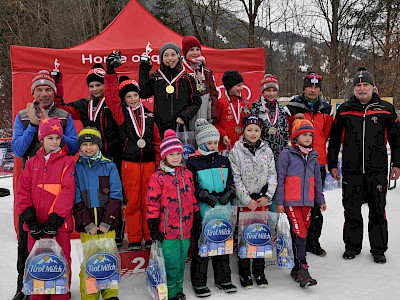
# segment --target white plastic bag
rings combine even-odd
[[[149,292],[153,299],[158,300],[168,300],[167,278],[164,260],[162,249],[159,246],[158,241],[154,241],[151,247],[148,266],[147,271],[146,284]]]
[[[183,147],[183,157],[186,161],[188,159],[190,155],[196,152],[197,147],[195,135],[195,131],[188,131],[186,125],[183,125],[183,132],[180,132],[180,126],[178,125],[177,124],[176,131],[177,136],[182,143]]]
[[[67,294],[69,291],[69,274],[70,270],[62,249],[55,238],[43,238],[36,241],[26,261],[23,283],[23,291],[25,295],[56,294]]]
[[[199,246],[199,256],[203,257],[229,254],[233,254],[233,247],[234,233],[237,217],[237,211],[236,206],[217,206],[213,208],[207,207],[204,214],[202,232],[200,236],[198,244]]]
[[[278,266],[283,267],[290,268],[294,268],[294,256],[293,252],[291,234],[290,229],[290,225],[286,213],[280,213],[279,218],[277,224],[277,228],[276,251],[278,262]]]
[[[85,289],[87,294],[92,294],[105,289],[118,289],[120,280],[121,268],[120,255],[114,238],[107,237],[106,234],[98,234],[93,236],[88,240],[82,243],[83,253],[83,261],[81,267],[84,273]]]

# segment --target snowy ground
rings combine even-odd
[[[385,265],[375,264],[369,252],[368,235],[364,237],[363,252],[354,260],[346,261],[341,257],[344,249],[342,240],[343,210],[341,204],[341,190],[337,189],[325,192],[328,208],[324,214],[325,222],[321,242],[328,255],[324,258],[308,255],[311,275],[318,280],[318,285],[310,288],[301,288],[290,277],[289,270],[276,267],[268,267],[266,272],[269,283],[268,288],[260,289],[255,286],[252,290],[245,290],[239,287],[239,280],[237,272],[237,259],[232,257],[231,264],[233,281],[238,287],[238,293],[227,295],[214,288],[211,273],[212,268],[210,263],[209,284],[212,294],[208,299],[247,299],[336,299],[400,299],[400,252],[398,248],[400,244],[400,187],[388,192],[387,203],[387,216],[389,223],[389,249],[386,254],[388,261]],[[17,244],[13,224],[12,212],[13,195],[6,197],[0,198],[0,230],[1,234],[0,247],[0,300],[10,300],[15,292],[17,274],[16,270]],[[144,274],[132,276],[122,281],[119,299],[151,299],[146,292]],[[75,239],[72,243],[72,257],[73,263],[72,300],[80,299],[78,275],[79,271],[79,261],[78,257],[79,241]],[[189,268],[187,266],[184,289],[188,299],[198,299],[192,291],[189,279]],[[12,178],[0,178],[0,187],[12,189]],[[365,204],[363,208],[364,221],[367,220],[368,210]],[[365,234],[367,229],[365,225]]]

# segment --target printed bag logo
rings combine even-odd
[[[28,271],[31,276],[36,279],[45,281],[48,280],[52,280],[56,279],[64,274],[66,266],[64,260],[60,257],[52,253],[41,253],[28,262]]]
[[[243,237],[248,244],[259,246],[265,245],[269,243],[271,241],[272,237],[269,227],[264,224],[260,223],[254,223],[249,225],[244,229],[243,233]]]
[[[276,244],[277,252],[278,255],[282,252],[285,247],[285,242],[283,237],[279,234],[277,234]]]
[[[91,256],[87,261],[86,266],[86,270],[87,274],[97,279],[106,279],[114,275],[117,271],[118,261],[115,256],[108,253],[97,253]]]
[[[196,151],[196,150],[192,145],[188,144],[183,144],[183,157],[186,161],[188,159],[190,155],[195,153]]]
[[[160,284],[161,279],[160,272],[158,266],[154,263],[153,263],[149,265],[147,269],[147,278],[151,285],[151,286],[155,287]]]
[[[219,243],[227,240],[231,237],[233,232],[231,224],[226,220],[222,219],[214,219],[209,222],[204,226],[203,233],[206,238],[211,242]]]

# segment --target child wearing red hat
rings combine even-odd
[[[36,241],[42,238],[55,238],[62,249],[70,269],[71,267],[71,260],[70,253],[71,249],[70,238],[70,233],[73,229],[72,216],[72,209],[74,201],[75,191],[75,185],[74,172],[75,164],[73,158],[68,155],[68,151],[60,148],[60,145],[63,134],[62,124],[57,117],[40,120],[39,125],[38,137],[42,147],[37,151],[36,155],[28,160],[19,178],[19,184],[18,191],[16,195],[16,209],[25,223],[23,228],[31,234],[28,237],[28,250],[31,251]],[[70,295],[69,293],[62,295],[31,295],[30,299],[34,300],[45,299],[55,299],[68,300]]]
[[[318,153],[313,148],[313,141],[314,129],[313,125],[309,120],[303,119],[295,119],[292,125],[292,129],[291,136],[292,146],[288,146],[283,149],[278,158],[277,165],[278,186],[274,198],[277,213],[281,213],[286,212],[291,224],[291,231],[295,261],[295,266],[291,272],[291,276],[299,283],[301,287],[316,285],[317,281],[310,276],[306,256],[306,247],[308,230],[311,220],[311,210],[315,202],[323,212],[327,207],[322,190],[322,184],[318,159]]]
[[[182,48],[183,56],[182,63],[187,73],[193,77],[196,83],[196,89],[200,92],[202,101],[201,107],[195,116],[189,123],[189,130],[195,130],[195,123],[197,119],[202,118],[206,119],[210,123],[218,118],[218,93],[216,87],[215,79],[212,71],[205,67],[205,59],[202,55],[202,48],[198,39],[193,36],[184,36],[182,40]]]

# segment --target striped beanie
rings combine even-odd
[[[87,74],[86,79],[88,87],[90,83],[94,81],[104,84],[104,77],[106,73],[102,64],[95,64],[89,71]]]
[[[261,128],[262,128],[262,124],[260,119],[256,116],[254,115],[252,115],[243,120],[244,127],[243,125],[243,130],[249,125],[253,124],[257,125]]]
[[[266,74],[262,80],[261,81],[261,87],[260,89],[262,94],[266,89],[270,88],[273,88],[278,91],[279,91],[279,83],[277,77],[277,76],[270,74]]]
[[[165,131],[164,135],[164,139],[162,141],[161,146],[160,144],[161,159],[163,159],[169,154],[173,152],[183,152],[183,147],[181,142],[177,136],[175,131],[174,131],[170,129]]]
[[[78,142],[79,148],[85,142],[92,142],[98,145],[99,149],[101,149],[103,145],[102,143],[101,134],[99,130],[97,128],[88,126],[81,130],[78,135]]]
[[[293,143],[295,138],[296,138],[303,133],[309,132],[314,133],[314,129],[313,125],[309,120],[305,119],[296,118],[293,122],[292,124],[291,139]]]
[[[214,125],[210,124],[207,120],[203,118],[200,118],[196,120],[195,124],[196,138],[196,142],[199,146],[206,143],[210,141],[219,141],[220,139],[220,134],[219,132]]]
[[[53,89],[54,93],[57,93],[57,89],[55,84],[55,80],[53,76],[46,70],[41,70],[32,78],[31,93],[33,94],[34,91],[36,87],[41,86],[45,86],[45,85],[49,86]]]
[[[52,118],[47,118],[40,120],[39,124],[38,137],[39,141],[43,140],[46,136],[53,134],[58,134],[56,135],[62,136],[63,134],[63,129],[60,121],[57,116]]]
[[[373,75],[369,72],[367,71],[365,67],[360,67],[356,69],[358,70],[357,71],[353,79],[353,87],[360,83],[364,82],[369,83],[373,86],[375,86],[375,83]]]

